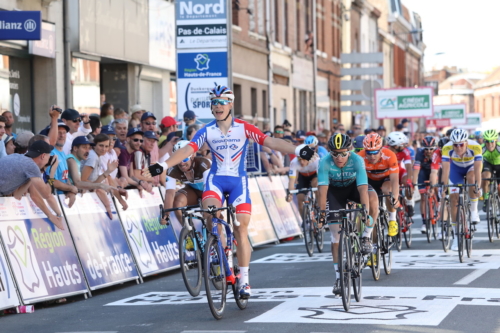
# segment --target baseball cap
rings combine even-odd
[[[54,147],[43,140],[38,140],[33,143],[28,149],[28,152],[24,155],[31,158],[35,158],[41,155],[42,154],[50,154]]]
[[[410,121],[406,118],[404,118],[401,122],[401,124],[404,124],[409,122]]]
[[[187,111],[185,111],[183,117],[184,119],[188,118],[186,119],[192,119],[196,118],[196,114],[193,111],[189,110]]]
[[[176,132],[172,132],[168,134],[166,140],[166,142],[170,142],[174,137],[179,137],[176,134]]]
[[[317,136],[316,133],[317,132],[311,131],[310,131],[306,133],[306,136],[312,136],[310,135],[314,136]]]
[[[377,131],[384,130],[386,130],[386,128],[382,125],[378,127]]]
[[[182,123],[177,121],[172,117],[170,116],[165,116],[161,121],[161,125],[165,127],[169,127],[175,125],[179,125]]]
[[[129,129],[129,131],[127,133],[127,137],[129,137],[135,134],[139,134],[144,135],[144,132],[139,129],[134,127],[134,128]]]
[[[135,104],[137,105],[133,105],[131,108],[131,113],[134,113],[139,111],[143,111],[145,109],[139,104]]]
[[[144,132],[144,138],[154,139],[158,141],[158,138],[155,132],[153,131],[148,131]]]
[[[323,138],[327,137],[326,136],[326,134],[322,132],[321,131],[318,135],[318,137]]]
[[[116,135],[116,133],[113,126],[111,125],[105,125],[107,126],[102,126],[101,131],[102,134],[111,134]]]
[[[284,136],[282,139],[286,141],[289,141],[291,143],[295,143],[295,141],[292,136]]]
[[[141,120],[142,121],[146,120],[146,119],[151,117],[155,119],[155,120],[157,119],[152,112],[146,112],[142,115]]]
[[[66,109],[61,115],[61,119],[72,120],[76,119],[80,117],[80,113],[76,110],[72,109]]]
[[[70,131],[69,126],[68,126],[60,119],[58,119],[58,127],[62,127],[66,129],[67,133],[68,132]],[[51,127],[51,124],[44,129],[41,132],[40,130],[40,134],[44,135],[48,135],[49,131]]]
[[[89,141],[86,136],[79,136],[75,138],[72,143],[72,147],[81,145],[88,144],[92,146],[95,146],[95,144]]]
[[[305,131],[301,130],[298,130],[296,133],[296,138],[298,139],[303,136],[305,137],[306,135]]]
[[[30,140],[34,135],[32,132],[28,131],[25,131],[18,134],[16,140],[15,138],[16,145],[23,148],[27,148]]]

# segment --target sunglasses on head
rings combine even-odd
[[[211,101],[211,105],[215,106],[218,105],[227,105],[231,102],[228,100],[218,99],[214,99]]]
[[[131,140],[135,142],[139,142],[143,143],[144,140],[143,139],[135,138]]]
[[[81,118],[75,118],[77,119],[73,119],[72,122],[77,123],[81,122]]]
[[[455,144],[454,142],[453,146],[456,147],[464,147],[465,145],[465,143],[463,142],[461,143],[459,143]]]
[[[369,155],[376,155],[381,151],[379,150],[368,150],[365,152]]]
[[[345,157],[349,155],[349,151],[344,152],[340,152],[332,151],[331,153],[332,157],[336,158],[339,157]]]

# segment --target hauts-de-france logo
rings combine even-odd
[[[210,59],[208,55],[206,54],[197,54],[197,55],[194,60],[196,63],[196,69],[200,71],[209,69],[209,65]]]
[[[379,103],[381,109],[395,109],[396,107],[396,99],[395,97],[393,98],[382,98]]]

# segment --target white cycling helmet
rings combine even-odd
[[[469,136],[468,135],[467,131],[466,131],[463,129],[454,129],[450,136],[450,141],[452,141],[454,143],[459,143],[467,141]]]
[[[228,87],[220,85],[218,85],[211,90],[209,94],[210,98],[210,100],[221,97],[225,97],[229,99],[233,103],[235,98],[233,91],[228,88]]]
[[[386,139],[389,146],[395,146],[404,145],[407,141],[408,140],[405,134],[401,132],[391,132]]]

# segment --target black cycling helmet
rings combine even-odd
[[[351,138],[347,135],[338,133],[331,136],[328,142],[328,146],[330,150],[349,149],[350,151],[352,142]]]
[[[436,145],[436,141],[435,137],[431,136],[425,136],[421,143],[423,147],[427,148],[431,147],[435,147]]]
[[[445,145],[451,140],[447,137],[444,137],[440,139],[438,143],[439,148],[442,149],[444,145]]]
[[[353,146],[356,150],[360,150],[364,149],[363,142],[363,141],[365,137],[364,135],[360,135],[355,138],[354,137]]]

